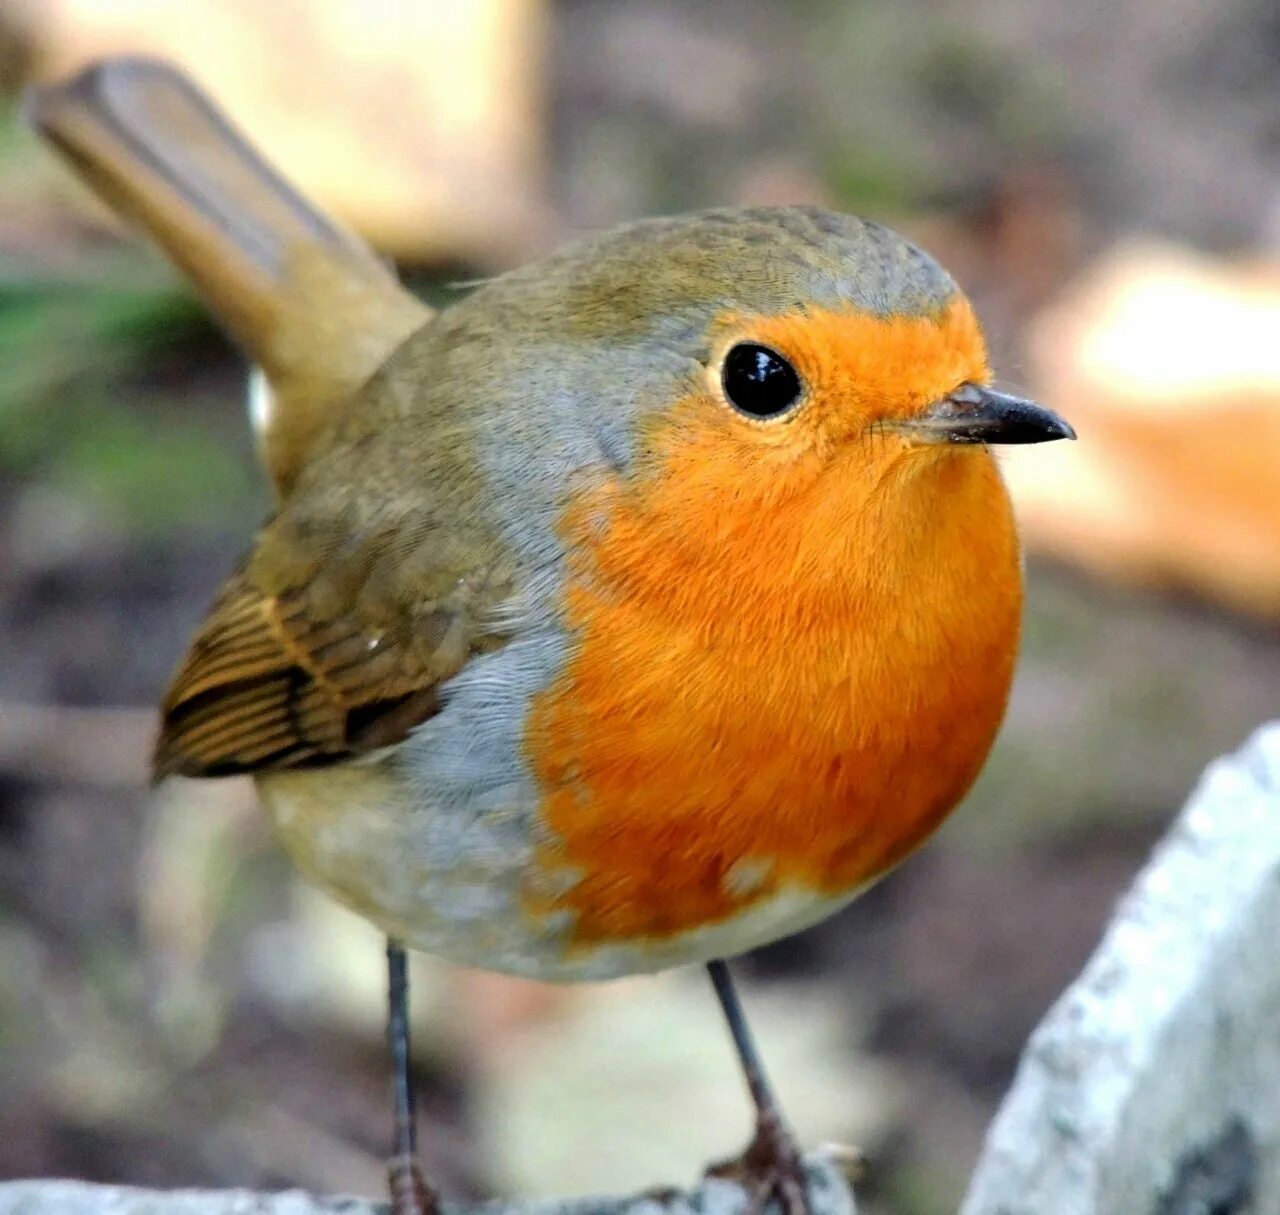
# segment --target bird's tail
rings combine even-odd
[[[69,160],[96,192],[125,217],[140,224],[189,277],[227,330],[265,372],[273,390],[260,435],[269,469],[282,489],[288,489],[311,439],[335,406],[360,386],[402,339],[428,319],[431,312],[400,286],[392,270],[359,238],[310,204],[252,148],[193,82],[169,64],[144,58],[115,58],[96,63],[67,81],[31,90],[26,106],[32,122]]]

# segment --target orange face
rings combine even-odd
[[[982,335],[968,302],[959,296],[940,317],[875,317],[862,313],[817,311],[774,317],[723,316],[715,326],[704,388],[655,418],[648,427],[649,476],[644,487],[653,509],[667,513],[680,533],[720,537],[724,532],[778,525],[795,534],[838,523],[829,513],[846,514],[870,497],[900,459],[919,454],[919,445],[893,434],[891,423],[918,415],[964,382],[988,378]],[[720,370],[727,352],[742,342],[758,343],[777,351],[796,369],[803,391],[795,406],[777,417],[760,421],[733,408],[726,399]]]
[[[1021,590],[1016,539],[1003,486],[985,446],[926,445],[893,428],[987,371],[982,337],[968,303],[958,297],[937,317],[881,317],[810,309],[776,317],[722,316],[713,327],[706,382],[645,424],[641,469],[580,488],[561,521],[571,574],[562,608],[575,641],[566,670],[529,713],[525,747],[543,790],[544,880],[530,896],[531,911],[572,911],[578,945],[674,935],[731,917],[760,900],[786,892],[838,898],[867,884],[925,839],[977,775],[1003,713],[1016,647]],[[795,368],[802,390],[793,407],[768,420],[747,416],[726,399],[721,369],[726,352],[743,341],[767,346]]]

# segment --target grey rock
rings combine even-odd
[[[1260,729],[1239,753],[1213,763],[1176,823],[1118,909],[1097,952],[1031,1037],[1012,1088],[993,1124],[960,1215],[1276,1215],[1280,1210],[1280,722]]]
[[[0,1215],[386,1215],[388,1205],[354,1197],[318,1197],[296,1190],[270,1194],[236,1190],[193,1190],[161,1191],[60,1180],[0,1183]],[[442,1215],[744,1215],[749,1197],[740,1186],[727,1180],[707,1179],[690,1191],[611,1198],[465,1204],[444,1203]],[[807,1161],[811,1215],[857,1215],[841,1152],[815,1153]]]

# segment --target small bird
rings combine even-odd
[[[758,1126],[740,1166],[757,1199],[807,1209],[802,1159],[767,1082],[723,960],[822,920],[858,896],[928,838],[978,775],[1005,710],[1019,636],[1023,581],[1015,520],[989,445],[1075,437],[1053,411],[992,389],[983,336],[968,300],[932,258],[881,225],[809,207],[724,209],[629,224],[486,282],[439,314],[417,301],[360,240],[317,211],[255,153],[187,78],[158,61],[118,58],[32,95],[32,120],[106,199],[152,232],[267,377],[253,408],[277,503],[248,555],[219,592],[164,701],[155,776],[251,774],[284,846],[306,876],[387,934],[396,1124],[390,1182],[398,1212],[428,1212],[438,1205],[415,1160],[403,949],[419,949],[464,965],[564,983],[706,963],[746,1072]]]

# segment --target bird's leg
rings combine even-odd
[[[749,1146],[739,1159],[715,1166],[709,1172],[714,1175],[740,1179],[753,1195],[748,1215],[760,1215],[771,1199],[777,1198],[786,1215],[808,1215],[805,1172],[802,1158],[766,1076],[725,962],[719,960],[708,963],[707,969],[730,1030],[756,1111],[756,1128]]]
[[[388,1039],[392,1060],[392,1085],[394,1116],[394,1150],[387,1164],[392,1215],[439,1215],[439,1197],[426,1181],[417,1156],[417,1142],[410,1058],[408,1007],[408,984],[405,950],[390,938],[387,943],[388,979]]]

